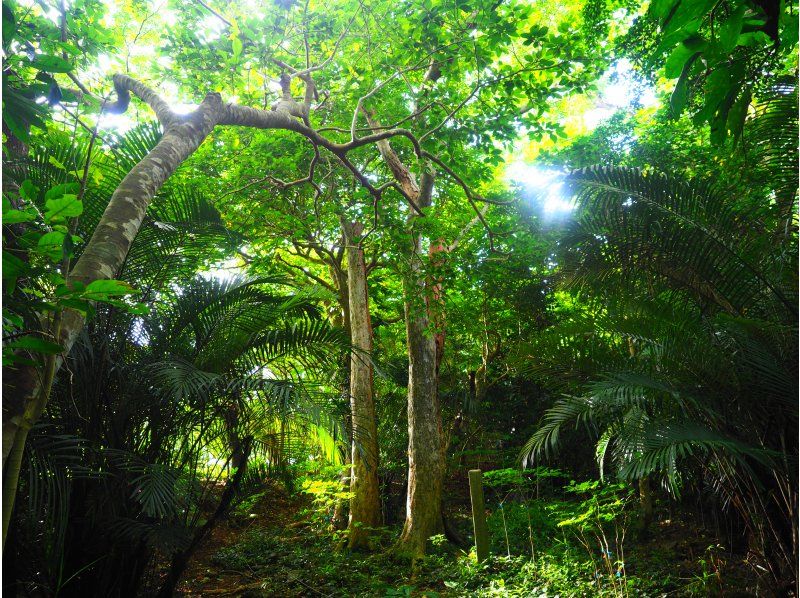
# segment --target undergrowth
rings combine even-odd
[[[334,484],[306,484],[305,489],[315,497],[311,507],[299,513],[299,520],[282,529],[251,528],[235,544],[216,552],[212,562],[221,569],[244,572],[254,579],[264,579],[260,595],[393,596],[553,597],[558,596],[704,596],[721,594],[729,571],[723,546],[695,531],[683,533],[669,520],[646,541],[639,539],[635,495],[622,484],[602,484],[598,481],[559,483],[561,473],[550,470],[522,477],[511,469],[486,474],[488,525],[492,541],[492,557],[479,563],[473,553],[457,549],[442,536],[431,537],[428,554],[410,573],[408,563],[393,559],[387,551],[396,538],[398,529],[375,529],[375,553],[351,553],[340,548],[341,535],[326,524],[338,490]]]

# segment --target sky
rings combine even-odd
[[[648,87],[643,88],[634,78],[634,71],[629,61],[624,59],[615,63],[604,75],[598,85],[598,92],[590,108],[580,115],[583,130],[587,133],[612,116],[619,110],[632,107],[637,104],[644,108],[656,106],[659,102],[654,88]],[[537,204],[545,219],[558,219],[567,215],[574,209],[574,203],[564,192],[561,172],[548,166],[539,165],[534,161],[525,160],[523,152],[518,152],[518,157],[507,165],[505,172],[508,181],[521,187],[527,197]]]

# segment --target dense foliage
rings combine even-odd
[[[686,0],[551,2],[462,0],[186,1],[3,0],[3,585],[10,595],[123,597],[219,594],[412,596],[709,595],[734,587],[754,595],[797,595],[798,529],[798,166],[797,3],[753,0]],[[467,470],[483,469],[492,557],[480,562],[474,549]],[[203,566],[236,573],[248,583],[217,589],[191,576]]]

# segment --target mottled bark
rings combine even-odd
[[[349,527],[348,544],[351,549],[367,548],[369,543],[369,532],[364,527],[375,527],[381,524],[379,488],[377,471],[378,463],[377,425],[373,393],[373,367],[371,359],[373,336],[369,310],[368,290],[364,252],[359,243],[363,228],[360,223],[348,223],[343,220],[342,224],[344,229],[347,247],[347,263],[351,338],[350,395],[353,436],[351,456]]]
[[[339,261],[331,264],[331,277],[335,282],[340,309],[334,318],[334,324],[344,329],[348,339],[351,334],[348,279],[346,270],[341,267],[341,256],[337,256]],[[331,521],[332,530],[343,531],[348,527],[349,511],[349,501],[343,498],[336,500]],[[350,487],[351,465],[351,456],[350,447],[340,449],[341,461],[344,467],[339,478],[340,492],[348,491]],[[351,364],[350,355],[345,355],[342,361],[341,368],[342,382],[341,391],[343,397],[350,397],[350,376]],[[345,429],[348,435],[352,432],[351,417],[345,417]],[[342,246],[346,245],[346,241],[342,238]]]
[[[126,175],[114,193],[95,231],[69,276],[69,282],[80,282],[86,285],[96,280],[114,278],[121,267],[143,220],[150,201],[166,180],[188,156],[194,152],[214,127],[221,103],[219,94],[209,94],[196,112],[184,117],[172,115],[164,103],[148,88],[126,76],[117,76],[113,79],[118,92],[129,89],[153,107],[165,129],[164,135],[154,149]],[[34,367],[22,367],[4,379],[3,459],[7,457],[14,445],[16,433],[22,429],[30,429],[45,406],[36,404],[49,398],[42,396],[40,375]],[[78,311],[65,310],[62,317],[58,341],[64,349],[64,354],[68,353],[84,324],[84,318]],[[55,364],[56,371],[60,368],[63,358],[59,356]]]
[[[427,306],[425,284],[419,261],[421,240],[417,235],[414,240],[415,256],[411,273],[405,287],[406,299],[405,308],[409,365],[408,409],[409,463],[407,505],[405,525],[398,543],[398,550],[414,558],[424,555],[427,539],[432,535],[442,532],[444,528],[441,514],[442,484],[444,473],[443,435],[437,385],[436,369],[437,353],[435,337],[431,331]]]
[[[444,305],[444,292],[442,282],[442,277],[436,274],[435,270],[443,267],[448,249],[440,238],[436,243],[432,242],[429,247],[430,264],[434,270],[431,280],[430,307],[430,313],[433,325],[436,348],[436,375],[438,379],[442,358],[443,360],[446,335],[446,325]]]
[[[436,285],[425,280],[421,259],[424,254],[421,236],[414,230],[413,223],[424,214],[416,211],[409,218],[409,228],[412,234],[410,253],[411,269],[404,284],[406,329],[409,360],[408,403],[409,465],[405,524],[396,548],[397,552],[415,558],[423,556],[428,538],[444,531],[442,512],[442,484],[445,471],[444,447],[441,414],[438,396],[438,360],[436,336],[431,330],[429,301],[437,296]],[[418,180],[393,150],[388,140],[378,140],[376,143],[383,159],[403,193],[419,211],[431,206],[434,178],[426,163],[422,163],[422,172]],[[378,124],[371,113],[367,112],[367,119],[371,127],[377,128]]]
[[[69,276],[69,281],[87,284],[96,280],[113,278],[120,270],[152,199],[166,180],[200,145],[217,124],[295,131],[344,160],[348,151],[397,135],[410,136],[407,131],[397,129],[359,138],[344,144],[329,141],[295,116],[297,110],[286,106],[284,102],[271,112],[222,102],[219,93],[209,93],[195,112],[188,115],[179,115],[172,112],[168,104],[151,89],[126,75],[116,75],[113,79],[118,98],[116,103],[106,106],[106,112],[123,112],[129,104],[130,93],[134,94],[151,107],[164,129],[164,134],[154,149],[128,173],[114,193],[94,233]],[[41,395],[40,373],[34,367],[24,367],[12,372],[4,372],[3,383],[3,460],[7,458],[13,446],[17,431],[36,423],[25,415],[41,409],[33,405]],[[65,310],[58,340],[66,356],[83,327],[84,318],[79,312]],[[56,373],[60,368],[63,357],[59,355],[55,364]],[[307,106],[301,110],[307,115]]]

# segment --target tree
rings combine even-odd
[[[348,222],[342,219],[342,227],[347,247],[348,283],[352,351],[350,371],[350,393],[352,425],[352,438],[350,490],[353,496],[350,502],[348,544],[350,548],[363,548],[367,543],[367,531],[364,527],[375,527],[381,524],[380,500],[378,482],[378,457],[377,420],[375,412],[372,357],[373,337],[370,318],[366,263],[364,259],[364,251],[360,244],[360,237],[364,231],[360,223]]]
[[[132,93],[152,108],[164,131],[158,145],[129,171],[114,193],[100,221],[67,278],[70,288],[113,277],[122,265],[154,195],[176,168],[193,154],[217,126],[237,126],[300,134],[311,146],[306,174],[295,182],[320,190],[315,171],[326,152],[342,165],[367,193],[376,212],[384,199],[396,192],[415,213],[424,209],[431,195],[424,182],[418,206],[406,180],[375,184],[368,175],[369,149],[388,139],[403,139],[409,146],[397,150],[403,160],[410,151],[432,177],[437,170],[447,175],[483,221],[477,203],[484,199],[472,190],[472,182],[460,176],[447,164],[477,142],[486,144],[485,155],[498,162],[502,146],[515,137],[517,123],[525,121],[534,132],[550,130],[538,117],[552,89],[579,86],[591,76],[589,48],[567,37],[568,25],[555,32],[528,23],[533,12],[522,5],[459,7],[443,3],[420,8],[387,3],[369,8],[343,5],[335,13],[315,12],[306,7],[272,8],[260,21],[235,6],[227,16],[206,5],[181,7],[186,25],[168,33],[171,60],[185,61],[180,69],[158,65],[155,70],[159,76],[172,75],[194,96],[221,79],[210,75],[225,66],[234,68],[224,84],[254,103],[261,101],[250,82],[252,72],[270,65],[279,70],[279,97],[270,111],[223,102],[219,93],[208,93],[196,110],[186,115],[176,113],[165,99],[139,80],[124,74],[113,77],[118,102],[104,105],[105,112],[124,113]],[[31,367],[21,369],[11,387],[22,400],[7,417],[4,432],[4,455],[24,445],[24,434],[16,434],[32,425],[46,403],[48,391]],[[224,65],[216,54],[193,54],[197,37],[190,23],[209,13],[231,32],[207,45],[232,52]],[[427,380],[427,315],[416,321],[415,309],[409,309],[411,352]],[[370,61],[385,53],[367,72],[355,78],[339,64],[345,49],[355,55],[365,47],[353,30],[358,27],[369,39]],[[78,311],[66,309],[60,314],[53,338],[68,352],[86,320]],[[397,124],[374,131],[359,128],[359,121],[374,102],[384,118]],[[69,78],[80,89],[69,98],[102,105],[73,72]],[[412,80],[418,81],[411,91],[416,99],[412,113],[402,103],[400,90]],[[333,126],[316,127],[311,124],[312,106],[331,119]],[[285,49],[294,43],[305,57],[305,66],[293,66],[294,57]],[[412,233],[411,264],[415,264],[421,249],[419,234]],[[413,542],[415,554],[423,549],[428,530],[424,530]],[[387,19],[395,19],[401,31],[387,31],[383,26]],[[423,283],[423,277],[414,275],[408,292]],[[416,134],[399,126],[408,121],[421,130]],[[301,84],[304,98],[295,99],[292,87]],[[259,69],[244,65],[244,60],[259,58]],[[51,369],[55,377],[60,359],[53,359]],[[372,48],[372,30],[382,32]],[[437,415],[438,408],[433,401],[426,409]],[[429,94],[438,85],[435,100]],[[312,20],[322,26],[312,30]],[[432,479],[440,475],[437,464]],[[433,437],[431,446],[442,444]]]

